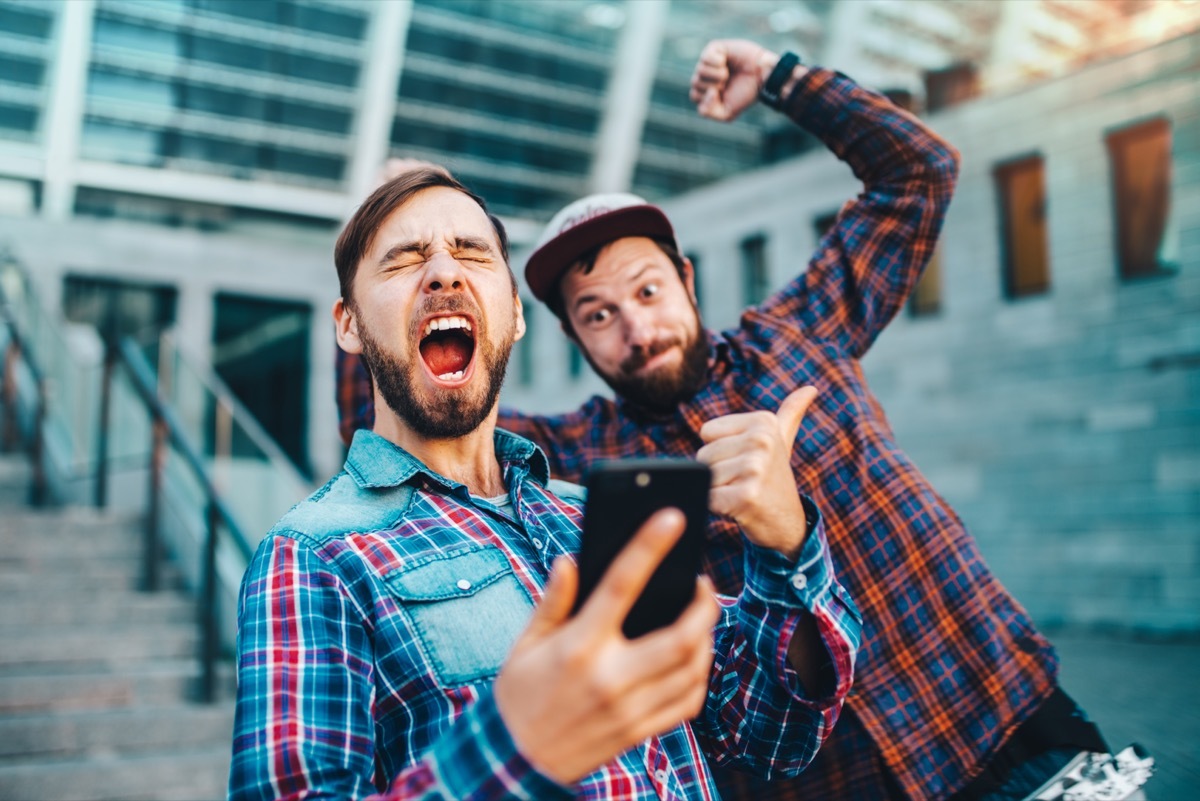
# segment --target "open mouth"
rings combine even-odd
[[[422,332],[419,349],[423,361],[430,372],[439,382],[451,384],[460,383],[466,379],[475,354],[475,336],[473,323],[467,317],[456,315],[428,319]]]

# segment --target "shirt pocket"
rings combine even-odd
[[[425,653],[442,686],[449,687],[487,680],[495,676],[532,613],[533,604],[503,553],[493,548],[457,553],[393,572],[385,580],[388,590],[399,602],[413,624]]]

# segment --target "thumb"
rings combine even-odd
[[[818,395],[817,389],[812,386],[805,386],[789,394],[780,405],[776,415],[784,442],[790,445],[795,439],[799,431],[801,422],[810,405]]]
[[[578,588],[578,572],[576,566],[566,556],[560,556],[554,562],[549,579],[544,589],[542,600],[535,608],[520,639],[537,638],[546,635],[563,623],[570,615]]]

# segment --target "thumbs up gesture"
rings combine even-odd
[[[712,487],[709,498],[711,511],[733,518],[752,542],[780,552],[791,558],[797,557],[803,544],[806,530],[804,511],[790,465],[791,451],[803,417],[817,394],[815,387],[807,386],[790,393],[776,412],[760,411],[727,415],[710,420],[701,427],[699,434],[705,444],[696,457],[712,469]]]

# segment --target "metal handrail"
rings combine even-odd
[[[158,377],[133,338],[108,339],[101,388],[95,491],[97,506],[105,506],[112,385],[118,368],[123,369],[135,394],[148,413],[151,423],[148,505],[143,542],[142,590],[157,591],[160,583],[160,522],[167,451],[172,447],[195,478],[201,491],[205,527],[196,620],[201,630],[201,682],[198,695],[206,703],[216,699],[216,666],[220,655],[217,556],[222,527],[228,534],[228,540],[244,561],[248,562],[254,551],[224,497],[208,471],[200,450],[190,438],[177,412],[162,395]],[[50,489],[46,466],[45,431],[48,424],[48,379],[7,293],[0,285],[0,322],[9,335],[0,383],[6,413],[0,443],[7,449],[15,446],[19,431],[20,390],[17,378],[17,363],[23,360],[36,388],[36,400],[29,448],[34,471],[29,500],[35,507],[49,502]],[[16,268],[29,303],[38,303],[23,269],[8,252],[0,250],[0,264]],[[269,439],[259,428],[250,433]]]
[[[149,468],[150,482],[144,553],[145,581],[147,590],[156,590],[158,585],[157,556],[160,550],[158,514],[167,444],[174,447],[199,483],[204,495],[206,509],[204,551],[198,607],[198,617],[202,638],[201,656],[202,662],[201,701],[212,702],[216,696],[216,665],[220,648],[217,612],[217,571],[216,558],[219,532],[223,523],[233,544],[245,560],[250,560],[253,550],[231,511],[209,475],[198,448],[191,442],[175,412],[159,395],[155,374],[134,341],[127,337],[122,339],[114,350],[116,360],[127,372],[134,390],[150,414],[152,422],[152,442]],[[114,372],[106,369],[104,380],[110,383]],[[111,390],[107,385],[101,388],[106,397]]]
[[[3,443],[5,451],[14,448],[18,437],[18,390],[16,376],[16,365],[18,360],[24,361],[34,381],[36,396],[36,401],[30,448],[30,457],[32,464],[32,477],[29,499],[30,504],[36,507],[44,505],[48,501],[47,482],[44,460],[45,456],[44,427],[47,405],[45,376],[30,348],[22,336],[16,319],[5,298],[0,292],[0,315],[8,332],[9,340],[4,359],[2,391],[6,414]]]

